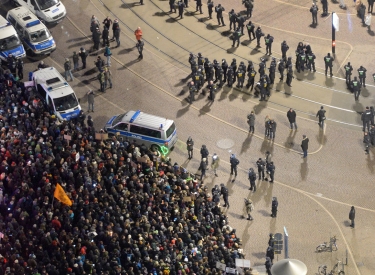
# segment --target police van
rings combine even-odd
[[[22,58],[26,56],[25,51],[16,31],[12,25],[3,17],[0,14],[0,58],[5,61],[10,53],[13,57],[17,57]]]
[[[137,111],[129,111],[123,114],[114,116],[105,124],[104,130],[108,133],[110,137],[118,134],[131,142],[142,143],[154,150],[158,150],[165,154],[167,154],[177,141],[177,130],[174,121],[166,118],[144,113],[139,110]]]
[[[46,26],[29,10],[25,7],[19,7],[8,11],[6,19],[13,25],[24,44],[26,49],[30,51],[31,55],[47,55],[56,50],[56,44],[52,36]]]
[[[15,6],[22,6],[28,8],[32,12],[39,18],[44,21],[48,23],[56,24],[60,22],[66,15],[66,10],[64,4],[59,0],[11,0]]]
[[[51,114],[55,114],[60,120],[69,120],[78,117],[81,109],[77,98],[73,90],[60,73],[53,67],[50,67],[33,72],[32,79],[34,83],[35,88],[37,92],[37,96],[44,104],[47,107]]]

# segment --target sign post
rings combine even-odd
[[[335,53],[335,45],[336,47],[335,40],[335,32],[338,31],[339,31],[339,19],[336,13],[334,12],[332,12],[332,50],[333,56]]]

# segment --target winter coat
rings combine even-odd
[[[303,151],[307,151],[308,149],[308,147],[309,139],[306,137],[302,140],[301,147]]]
[[[248,122],[249,126],[254,126],[255,124],[255,115],[253,114],[249,114],[247,118],[248,118]]]
[[[288,111],[287,113],[287,117],[290,123],[295,123],[296,119],[296,113],[293,109],[293,111]]]
[[[354,220],[355,218],[355,210],[354,206],[352,206],[349,214],[349,220]]]

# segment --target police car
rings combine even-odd
[[[19,36],[24,44],[26,49],[30,51],[31,55],[47,55],[56,50],[56,44],[52,36],[46,26],[29,10],[25,7],[19,7],[8,11],[6,18],[15,28]]]
[[[37,92],[37,96],[44,104],[47,108],[51,114],[55,114],[60,120],[69,120],[78,117],[81,109],[77,98],[73,90],[60,73],[53,67],[48,67],[50,68],[41,69],[37,71],[33,72],[32,79],[34,83],[35,88]]]
[[[25,50],[21,42],[15,29],[14,28],[4,17],[0,16],[0,59],[6,61],[7,58],[10,53],[13,57],[17,57],[22,58],[26,56]]]
[[[27,8],[37,16],[37,17],[46,22],[56,24],[60,22],[66,15],[66,8],[60,0],[11,0],[15,6],[23,6]]]

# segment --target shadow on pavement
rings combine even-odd
[[[270,213],[265,210],[258,210],[258,213],[262,214],[264,217],[270,217]]]
[[[370,36],[375,36],[375,32],[371,30],[371,26],[368,26],[368,27],[367,31]]]
[[[207,17],[203,18],[198,19],[198,21],[204,23],[209,20],[211,20]],[[212,24],[207,24],[210,25]]]
[[[163,17],[161,16],[166,16],[169,14],[163,11],[161,12],[156,12],[152,15],[154,16],[158,16]]]
[[[306,181],[308,173],[308,167],[307,158],[303,158],[303,162],[301,163],[300,170],[301,179],[302,181]]]
[[[65,41],[68,43],[82,40],[86,40],[86,39],[85,35],[84,37],[80,37],[72,39],[69,39]]]
[[[183,108],[178,110],[176,115],[178,119],[180,117],[181,117],[186,114],[189,110],[190,106],[190,104],[188,104]],[[186,102],[181,103],[184,104],[186,104]]]
[[[248,39],[246,40],[244,40],[243,42],[239,43],[244,46],[248,46],[251,42],[252,41]]]
[[[321,128],[319,128],[319,132],[317,136],[316,134],[316,137],[318,144],[323,145],[325,145],[327,141],[327,138],[324,132],[324,131],[321,130]]]
[[[135,45],[134,47],[120,50],[118,53],[118,55],[122,54],[126,54],[131,52],[135,50],[136,49]]]
[[[210,112],[211,110],[210,105],[211,105],[210,101],[206,103],[207,104],[203,106],[199,111],[199,116],[201,116],[206,114]]]
[[[140,4],[138,3],[140,2],[134,2],[132,3],[125,3],[120,6],[125,9],[130,9]]]
[[[165,20],[167,23],[174,23],[178,21],[178,19],[176,18],[171,17]]]
[[[207,24],[206,27],[208,30],[215,30],[221,26],[217,25]]]
[[[326,75],[325,86],[329,87],[333,87],[335,84],[332,78],[328,76],[327,77]]]
[[[137,58],[137,59],[131,61],[125,64],[124,64],[123,68],[126,69],[126,67],[129,67],[136,63],[140,62],[142,60],[140,59]]]
[[[252,134],[249,133],[247,137],[243,142],[241,148],[240,155],[241,155],[246,152],[247,152],[247,151],[250,147],[252,139]]]
[[[221,32],[222,37],[223,36],[227,36],[227,37],[231,35],[231,31],[228,30],[226,31]]]
[[[259,48],[255,48],[251,50],[250,55],[254,55],[258,53],[260,50],[257,49]]]

